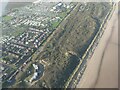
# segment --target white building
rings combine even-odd
[[[37,71],[38,67],[38,66],[34,64],[33,63],[33,66]]]

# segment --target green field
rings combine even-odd
[[[3,20],[8,21],[9,21],[13,18],[10,16],[5,16],[4,15]]]

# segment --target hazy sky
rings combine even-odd
[[[0,16],[2,16],[2,13],[4,12],[5,6],[8,4],[6,3],[10,0],[1,0],[0,5]]]
[[[37,0],[0,0],[0,15],[1,17],[3,12],[4,13],[5,8],[8,2],[32,2]]]

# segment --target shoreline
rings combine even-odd
[[[114,4],[113,9],[111,9],[108,13],[100,26],[100,27],[97,33],[91,43],[82,57],[81,61],[74,71],[73,72],[73,73],[70,77],[68,82],[65,84],[66,88],[69,86],[70,82],[72,79],[72,77],[73,79],[76,73],[79,73],[77,72],[84,74],[84,71],[81,72],[80,70],[80,72],[79,71],[79,67],[81,66],[84,61],[85,63],[85,59],[88,61],[86,63],[88,63],[89,59],[91,59],[91,58],[94,53],[95,48],[96,50],[96,46],[99,46],[95,44],[99,44],[99,42],[101,38],[101,35],[102,37],[104,33],[103,33],[105,30],[109,20],[110,20],[115,10],[115,8],[116,4],[115,6]],[[77,86],[80,81],[75,80],[77,81],[75,88]],[[85,64],[84,67],[85,69],[87,65],[87,64]],[[90,51],[91,49],[92,51],[93,52]],[[91,52],[91,54],[88,53]]]
[[[104,57],[109,57],[110,55],[111,54],[112,57],[112,53],[110,53],[107,52],[106,48],[108,48],[109,43],[111,40],[111,34],[113,34],[112,31],[114,32],[117,30],[111,30],[114,29],[113,26],[114,25],[115,25],[116,15],[115,17],[117,10],[118,7],[116,7],[114,12],[111,18],[107,23],[107,25],[104,33],[101,39],[100,40],[100,41],[94,52],[94,53],[90,60],[88,60],[86,69],[78,85],[77,84],[77,88],[92,88],[96,87],[98,88],[103,87],[101,88],[106,87],[117,87],[118,86],[115,81],[117,77],[118,74],[116,74],[117,72],[116,73],[117,69],[116,71],[117,68],[116,67],[118,67],[116,64],[117,62],[113,65],[112,66],[111,68],[113,68],[114,68],[112,71],[112,69],[111,70],[111,71],[109,70],[107,69],[109,68],[105,68],[105,67],[107,63],[109,67],[111,64],[108,62],[110,61],[106,62],[105,62],[107,59],[105,60],[104,61]],[[99,86],[101,85],[99,84],[104,82],[105,79],[104,76],[109,74],[107,74],[107,73],[112,72],[114,72],[115,69],[115,77],[114,84],[115,82],[114,86],[113,85],[109,85],[104,83],[104,86]],[[116,50],[117,50],[116,48],[113,54],[117,52]],[[100,80],[99,80],[99,77],[101,77],[103,78]],[[109,80],[109,79],[105,81],[107,82],[111,81]],[[113,61],[114,63],[113,59],[111,59],[111,63]],[[113,57],[117,57],[119,56],[115,56]],[[103,60],[102,62],[102,58],[103,56]],[[113,66],[115,65],[117,66],[115,67]],[[107,70],[109,71],[103,71],[106,70]],[[108,58],[109,61],[110,58]],[[109,75],[111,77],[112,75],[111,73],[111,76]],[[102,81],[101,81],[102,79],[104,81]],[[118,35],[114,35],[116,36]],[[117,37],[113,37],[115,38]],[[113,50],[112,48],[111,50]],[[117,58],[116,60],[118,60]],[[117,41],[116,42],[117,44]],[[103,68],[104,66],[104,69]]]

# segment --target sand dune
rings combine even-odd
[[[118,86],[118,16],[117,18],[118,12],[118,7],[117,7],[111,18],[108,22],[107,26],[103,35],[91,59],[88,61],[86,70],[85,71],[82,78],[81,79],[81,80],[77,86],[77,88],[117,88]]]

